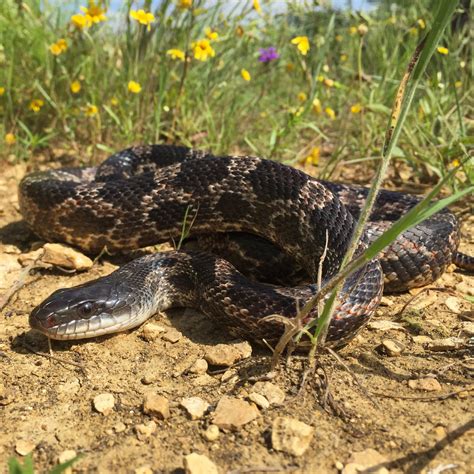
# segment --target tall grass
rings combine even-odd
[[[5,89],[0,101],[0,152],[28,159],[37,148],[58,146],[81,150],[83,161],[89,161],[95,154],[142,142],[170,142],[211,149],[215,153],[250,153],[292,162],[312,156],[307,162],[317,163],[318,152],[331,151],[332,158],[321,160],[319,172],[328,178],[340,162],[364,160],[372,167],[380,155],[383,130],[390,112],[389,106],[404,67],[419,40],[432,21],[432,1],[425,0],[409,7],[380,8],[361,14],[321,7],[316,9],[301,2],[289,2],[286,14],[271,14],[271,5],[261,1],[262,11],[256,11],[252,2],[235,2],[231,12],[227,2],[216,1],[210,8],[202,1],[194,0],[190,8],[179,8],[180,1],[163,0],[153,12],[155,20],[147,27],[130,17],[130,10],[149,9],[151,1],[125,2],[121,11],[105,12],[107,19],[82,30],[71,23],[71,16],[82,12],[71,8],[52,6],[38,0],[5,0],[0,6],[0,86]],[[413,100],[416,113],[407,119],[407,126],[394,153],[399,167],[408,164],[422,181],[443,175],[473,146],[469,136],[469,97],[472,81],[472,64],[468,58],[468,31],[447,29],[440,45],[448,46],[448,54],[436,53],[420,86],[421,94]],[[216,55],[202,62],[194,58],[192,43],[206,37],[206,26],[218,33],[218,38],[209,41]],[[259,62],[259,49],[271,46],[276,48],[280,58],[268,63]],[[311,49],[304,56],[290,40],[299,36],[308,36]],[[166,51],[177,48],[186,53],[186,61],[172,59]],[[49,48],[61,39],[66,40],[66,49],[56,56]],[[458,179],[459,184],[473,177],[472,166],[466,166]],[[135,81],[142,88],[137,94],[128,90],[129,81]],[[44,101],[38,111],[30,110],[32,100]],[[251,74],[251,81],[245,81],[240,74],[243,68]],[[80,82],[81,90],[73,94],[70,86],[75,82]]]

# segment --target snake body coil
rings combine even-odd
[[[129,250],[179,238],[185,216],[192,217],[190,235],[243,232],[244,237],[231,237],[236,243],[252,234],[271,242],[262,246],[279,255],[282,249],[295,266],[299,265],[309,281],[315,282],[323,252],[323,281],[338,271],[352,234],[354,223],[367,192],[364,188],[353,187],[315,180],[298,170],[272,161],[253,157],[216,156],[182,147],[154,145],[127,149],[112,156],[97,168],[73,168],[34,173],[25,177],[20,184],[20,207],[25,220],[38,235],[49,241],[62,241],[96,254],[105,247],[110,251]],[[191,306],[224,323],[236,333],[258,340],[277,340],[283,330],[282,322],[265,316],[276,315],[293,317],[316,290],[315,285],[277,286],[249,280],[224,259],[202,251],[176,251],[142,257],[129,263],[107,277],[70,289],[55,292],[31,313],[30,325],[55,339],[78,339],[127,329],[138,325],[158,311],[174,306]],[[345,281],[342,297],[329,330],[328,339],[337,343],[353,337],[375,311],[381,296],[384,278],[380,268],[382,263],[387,289],[397,291],[434,281],[453,260],[472,270],[472,258],[457,253],[459,226],[451,212],[441,212],[404,234],[382,254],[380,261],[372,261]],[[366,243],[378,236],[418,201],[416,197],[385,191],[380,194],[365,236]],[[263,272],[271,273],[272,262],[270,258]]]

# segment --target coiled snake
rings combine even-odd
[[[327,250],[322,266],[324,280],[337,273],[349,241],[358,213],[366,195],[366,189],[315,180],[301,171],[276,162],[254,157],[213,156],[207,153],[176,146],[152,145],[131,148],[113,155],[97,168],[68,168],[30,174],[21,181],[19,193],[21,212],[33,231],[47,241],[63,241],[95,255],[105,247],[112,252],[140,248],[180,237],[185,216],[192,217],[189,236],[228,233],[212,247],[222,251],[243,271],[268,281],[281,282],[283,275],[306,275],[306,281],[315,282],[322,253]],[[292,318],[316,290],[315,283],[299,283],[295,287],[258,282],[243,275],[227,260],[203,250],[180,250],[144,256],[125,265],[108,276],[73,288],[57,290],[30,314],[30,326],[55,339],[79,339],[125,330],[136,326],[157,312],[173,306],[193,307],[228,326],[232,332],[256,340],[276,341],[283,331],[283,322],[265,316],[276,314]],[[386,290],[397,291],[426,284],[438,278],[451,262],[472,270],[473,259],[457,252],[459,228],[456,218],[448,211],[439,213],[404,234],[380,256],[346,280],[338,307],[328,333],[328,340],[339,343],[352,338],[376,310],[381,296],[384,279]],[[392,222],[418,202],[417,197],[383,190],[380,194],[364,240],[369,241],[382,233]],[[315,310],[307,318],[317,317]]]

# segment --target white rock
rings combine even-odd
[[[149,423],[139,424],[135,426],[135,430],[137,435],[137,438],[142,441],[150,436],[155,432],[157,428],[157,423],[153,420],[152,419]]]
[[[206,456],[195,453],[192,453],[184,457],[184,466],[186,474],[218,474],[218,470],[216,465]]]
[[[271,439],[273,448],[278,451],[282,451],[295,456],[301,456],[308,448],[314,433],[314,428],[298,420],[286,417],[278,417],[273,421]]]
[[[364,472],[368,472],[376,474],[387,474],[389,473],[388,469],[381,465],[387,462],[387,458],[371,448],[365,449],[367,450],[352,453],[348,463],[343,469],[341,474],[358,474]]]
[[[456,314],[458,314],[461,312],[462,302],[460,299],[452,296],[449,297],[447,297],[444,301],[445,306],[446,305],[449,310]]]
[[[257,406],[264,410],[268,408],[269,408],[270,404],[268,400],[262,395],[261,394],[256,392],[251,392],[248,397],[250,401],[254,402]]]
[[[164,326],[151,322],[149,323],[148,323],[143,326],[141,334],[144,339],[149,342],[152,342],[161,337],[166,330],[168,330]]]
[[[98,412],[104,414],[102,415],[107,415],[111,413],[115,403],[114,395],[110,393],[104,393],[98,395],[94,397],[93,402],[94,407]]]
[[[401,324],[388,320],[373,320],[375,321],[370,321],[367,326],[368,328],[381,331],[396,330],[404,330],[404,328]]]
[[[76,451],[72,450],[66,450],[62,452],[61,452],[58,457],[58,463],[61,464],[65,463],[74,459],[77,455]],[[72,472],[72,467],[69,467],[62,471],[65,474],[71,474]]]
[[[188,397],[190,398],[185,398],[181,400],[181,405],[188,413],[192,420],[200,419],[209,408],[209,403],[201,398],[199,397]]]
[[[463,339],[455,337],[451,337],[447,338],[439,339],[434,340],[427,344],[427,348],[432,351],[439,352],[457,350],[462,347],[464,343]]]
[[[426,377],[428,378],[414,379],[408,381],[408,386],[412,389],[428,391],[440,391],[442,388],[440,384],[436,379],[431,377]]]
[[[203,433],[203,435],[206,439],[207,440],[212,442],[217,440],[220,434],[219,427],[216,425],[212,424],[208,426],[208,427]]]
[[[173,344],[177,343],[182,337],[182,333],[177,330],[173,328],[172,328],[168,330],[167,330],[165,334],[162,337],[162,339]]]
[[[383,349],[386,354],[392,357],[400,356],[405,349],[404,345],[398,341],[391,339],[384,339],[382,342]]]
[[[206,360],[202,358],[198,358],[189,369],[189,372],[195,374],[203,374],[207,372],[208,368],[208,364]]]
[[[24,456],[28,454],[33,451],[36,447],[36,443],[35,443],[30,440],[18,440],[15,445],[15,450],[19,455]]]
[[[264,396],[268,401],[272,405],[282,405],[285,399],[285,392],[276,385],[272,383],[267,381],[268,382],[258,382],[252,387],[251,391],[259,394]]]
[[[463,321],[465,322],[461,322],[461,329],[463,333],[469,336],[474,336],[474,322],[470,321]]]
[[[47,263],[64,268],[76,270],[80,271],[90,269],[93,265],[93,261],[85,255],[71,247],[62,244],[52,243],[46,243],[43,247],[44,253],[41,259],[44,263]]]

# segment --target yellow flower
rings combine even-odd
[[[302,164],[307,165],[317,166],[319,164],[320,156],[320,148],[318,147],[313,147],[311,151],[304,159]]]
[[[320,100],[317,98],[315,98],[312,103],[312,108],[314,113],[315,112],[317,114],[321,114],[322,110],[322,106]]]
[[[447,55],[449,52],[448,48],[444,47],[441,47],[441,46],[437,48],[438,53],[445,55]]]
[[[110,104],[113,106],[117,106],[119,103],[118,99],[116,97],[112,97],[110,100]]]
[[[132,93],[137,94],[141,92],[142,88],[140,84],[138,82],[131,80],[128,84],[128,91]]]
[[[304,102],[307,100],[307,96],[306,93],[301,91],[301,92],[298,93],[297,97],[299,101]]]
[[[241,77],[247,82],[251,80],[251,76],[248,70],[244,69],[241,69]]]
[[[325,86],[330,87],[328,88],[334,87],[335,83],[335,81],[331,79],[327,78],[324,78],[324,82],[323,80]]]
[[[357,104],[352,105],[350,110],[352,114],[359,114],[362,110],[362,105],[359,103],[355,103]]]
[[[460,62],[460,66],[463,70],[465,68],[466,64],[467,63],[463,60],[461,61]]]
[[[451,163],[452,166],[454,167],[458,167],[460,166],[460,162],[459,159],[454,159]]]
[[[339,34],[338,33],[335,37],[335,40],[338,42],[342,42],[343,38],[343,36]]]
[[[183,61],[185,60],[185,54],[182,50],[178,49],[170,49],[165,53],[173,59],[177,59]]]
[[[150,12],[145,12],[145,10],[141,9],[137,11],[135,10],[130,10],[130,16],[137,21],[142,24],[148,27],[148,31],[152,27],[150,26],[151,24],[155,19],[154,15]]]
[[[419,31],[416,27],[412,27],[409,29],[409,33],[413,36],[417,36],[419,32]]]
[[[92,117],[98,114],[98,107],[92,104],[88,104],[86,107],[84,112],[86,116]]]
[[[317,81],[320,82],[324,82],[325,79],[323,75],[318,75],[316,78]]]
[[[215,57],[215,52],[211,45],[209,41],[205,39],[202,39],[192,43],[193,52],[195,59],[202,61],[206,61],[210,57]]]
[[[219,35],[218,34],[217,32],[212,30],[210,27],[206,27],[205,30],[205,34],[208,39],[212,41],[213,40],[217,40]]]
[[[306,55],[310,48],[310,46],[309,41],[307,36],[300,36],[293,38],[291,41],[292,44],[295,44],[302,55]]]
[[[44,105],[44,101],[40,99],[35,99],[31,101],[29,105],[29,109],[33,111],[34,113],[38,113]]]
[[[262,11],[259,0],[253,0],[253,7],[257,13],[261,14],[262,12]]]
[[[89,7],[80,7],[81,10],[87,18],[91,23],[99,23],[107,20],[105,13],[106,10],[101,8],[102,7],[97,6],[93,0],[89,0]]]
[[[76,27],[81,30],[85,28],[87,28],[91,26],[92,22],[90,16],[85,16],[80,14],[76,14],[71,16],[71,23]]]
[[[367,25],[363,24],[360,24],[357,28],[357,32],[358,32],[360,36],[364,36],[368,32],[368,28]]]
[[[325,110],[325,112],[330,119],[333,120],[334,120],[336,116],[335,112],[332,108],[328,107],[326,107]]]
[[[340,59],[342,63],[343,62],[347,61],[348,57],[347,54],[344,53],[340,55]]]
[[[193,0],[179,0],[178,7],[182,9],[188,9],[192,8],[192,6]]]
[[[49,48],[51,53],[56,56],[60,55],[61,54],[65,51],[67,50],[67,43],[65,39],[60,39],[55,43],[51,44]]]
[[[0,96],[3,96],[5,92],[5,88],[4,87],[0,87]]]
[[[12,133],[7,133],[4,138],[5,143],[9,146],[14,145],[16,142],[16,136]]]
[[[323,68],[322,66],[323,71],[327,73],[328,71],[329,73],[330,68],[328,64],[324,64]]]
[[[424,29],[426,28],[426,24],[424,20],[420,18],[420,19],[417,20],[417,24],[419,25],[420,29]]]
[[[70,84],[70,89],[73,94],[77,94],[80,92],[81,88],[81,84],[78,80],[74,81]]]
[[[357,27],[353,26],[352,25],[349,29],[349,33],[350,35],[354,35],[356,34],[358,30],[357,31]]]
[[[455,87],[458,88],[462,87],[462,81],[456,81],[454,84]]]
[[[390,24],[395,25],[397,20],[395,16],[392,16],[388,18],[387,23]]]

